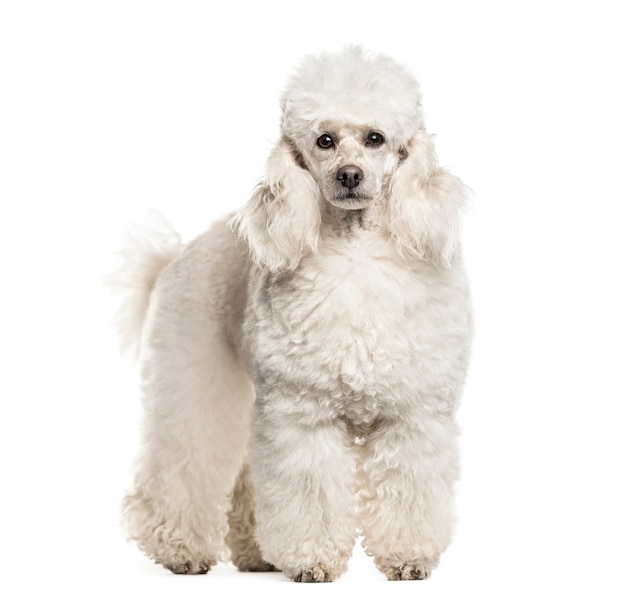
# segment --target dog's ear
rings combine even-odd
[[[469,190],[460,180],[438,165],[431,136],[420,129],[401,152],[401,161],[390,182],[390,197],[388,205],[388,221],[389,233],[402,254],[406,256],[413,256],[445,266],[449,266],[459,244],[462,211],[469,198]]]
[[[283,139],[271,152],[267,162],[265,179],[259,183],[249,201],[235,215],[230,222],[231,228],[246,241],[250,249],[252,259],[259,265],[274,271],[294,269],[306,253],[316,251],[318,243],[321,219],[320,204],[320,191],[313,178],[298,159],[298,154],[288,140]]]

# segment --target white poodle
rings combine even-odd
[[[339,53],[306,58],[289,81],[282,98],[282,136],[268,158],[266,176],[243,208],[184,247],[165,222],[135,237],[116,282],[126,293],[118,320],[124,344],[139,346],[145,413],[142,452],[132,493],[124,501],[129,534],[148,556],[176,573],[201,574],[228,556],[242,570],[280,569],[294,581],[331,581],[344,572],[358,535],[380,570],[391,580],[426,579],[450,541],[453,525],[453,491],[458,473],[456,410],[467,367],[472,325],[468,289],[459,247],[460,215],[468,193],[460,180],[438,166],[431,136],[425,131],[419,86],[406,70],[388,58],[351,47]]]

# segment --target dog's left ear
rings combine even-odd
[[[288,140],[282,139],[271,152],[266,165],[266,175],[263,181],[259,183],[248,202],[232,218],[229,225],[248,244],[253,261],[262,267],[274,271],[295,269],[304,255],[317,250],[321,220],[320,203],[320,191],[312,176],[299,161],[297,152]]]
[[[403,255],[412,256],[448,267],[457,249],[459,242],[462,211],[469,199],[469,189],[456,177],[438,166],[432,137],[423,130],[419,130],[402,151],[400,163],[390,182],[390,197],[388,205],[388,220],[389,234]]]

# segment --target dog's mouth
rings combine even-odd
[[[368,196],[353,191],[349,191],[344,194],[337,195],[329,199],[330,203],[338,208],[355,210],[362,209],[368,205],[369,205],[372,199]]]

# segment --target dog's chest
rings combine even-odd
[[[388,397],[390,388],[402,382],[410,371],[410,365],[416,354],[428,320],[425,314],[429,295],[428,278],[414,269],[409,269],[386,256],[356,249],[352,252],[325,254],[305,260],[297,272],[287,277],[269,278],[264,285],[264,309],[257,317],[259,330],[257,357],[271,371],[282,371],[304,387],[321,391],[336,398],[338,403],[346,403],[346,412],[354,411],[353,421],[366,421],[377,412],[377,399]]]

